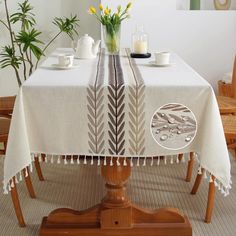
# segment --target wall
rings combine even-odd
[[[199,73],[206,79],[216,88],[217,80],[226,72],[231,70],[233,63],[234,56],[236,52],[236,11],[176,11],[176,2],[169,0],[165,1],[159,0],[147,0],[143,1],[137,0],[133,0],[133,8],[131,11],[131,19],[127,20],[122,26],[122,46],[131,46],[131,36],[134,31],[137,24],[142,24],[149,35],[150,39],[150,47],[152,51],[170,50],[178,54]],[[115,7],[119,4],[125,5],[128,0],[113,0],[112,2],[108,0],[102,0],[103,4]]]
[[[56,33],[54,25],[50,23],[54,17],[59,16],[70,16],[70,14],[78,14],[80,21],[79,34],[80,36],[85,33],[89,33],[92,37],[96,38],[100,38],[100,28],[98,22],[91,16],[87,12],[88,7],[93,4],[98,5],[100,0],[41,0],[30,0],[30,2],[34,7],[34,11],[36,15],[38,23],[39,30],[43,32],[42,38],[46,42]],[[12,95],[17,93],[18,87],[16,81],[15,76],[12,69],[0,69],[0,96]],[[50,53],[55,48],[60,46],[69,47],[71,46],[71,41],[66,37],[59,38],[46,53]],[[6,44],[9,44],[8,39],[8,33],[0,23],[0,47]],[[18,2],[22,2],[22,0],[8,0],[9,9],[12,13],[18,7],[17,4]],[[0,19],[3,19],[5,15],[4,12],[4,5],[0,2]]]

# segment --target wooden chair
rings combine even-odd
[[[232,115],[222,115],[221,118],[222,118],[222,122],[224,129],[226,140],[229,139],[233,141],[227,144],[227,145],[229,149],[234,149],[236,155],[236,116]],[[215,178],[213,175],[212,178],[213,182],[209,182],[208,199],[206,213],[205,218],[205,222],[210,224],[211,220],[214,203],[215,189],[215,187],[214,182]],[[192,189],[191,194],[196,194],[197,191],[201,182],[202,178],[203,175],[205,170],[202,167],[201,172],[201,174],[198,174],[195,181],[194,185]]]
[[[11,189],[11,195],[15,211],[18,221],[20,226],[24,228],[25,224],[23,216],[21,209],[16,186],[16,181],[15,176],[11,181],[11,185],[13,181],[14,188],[13,186]],[[0,155],[5,155],[6,147],[7,145],[8,135],[10,124],[10,119],[8,118],[4,118],[0,117],[0,143],[3,143],[3,149],[0,150]],[[23,174],[28,191],[31,198],[35,198],[36,197],[31,180],[29,172],[29,171],[28,167],[26,171],[26,169],[23,170]]]
[[[7,97],[0,97],[0,116],[4,117],[11,118],[11,114],[12,114],[15,101],[16,96],[9,96]]]
[[[221,114],[236,114],[236,55],[235,58],[232,77],[232,84],[227,86],[222,86],[225,84],[221,81],[218,82],[219,90],[219,94],[224,94],[227,96],[217,96],[217,100],[219,108]],[[226,92],[225,90],[227,89],[228,91]]]
[[[225,136],[226,140],[229,140],[227,144],[228,148],[229,149],[233,149],[234,151],[234,159],[236,159],[236,116],[230,115],[223,115],[221,116],[224,129]]]
[[[11,118],[13,111],[15,101],[16,97],[17,96],[10,96],[6,97],[0,97],[0,118],[3,117],[7,118]],[[35,157],[35,162],[34,162],[37,174],[40,181],[44,181],[44,179],[40,165],[38,157]]]

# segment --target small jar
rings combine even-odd
[[[136,27],[136,31],[132,36],[132,52],[136,54],[147,54],[148,52],[148,36],[144,31],[144,30],[143,26],[138,26]]]

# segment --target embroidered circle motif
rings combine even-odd
[[[164,105],[157,110],[152,117],[150,128],[151,129],[151,133],[155,141],[161,146],[167,149],[173,150],[177,150],[182,149],[191,144],[196,136],[197,130],[197,121],[193,112],[189,108],[182,104],[176,103],[170,103]]]

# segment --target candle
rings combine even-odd
[[[147,46],[147,41],[139,40],[138,40],[134,42],[134,53],[141,54],[145,54],[147,53],[147,49],[148,45]]]

